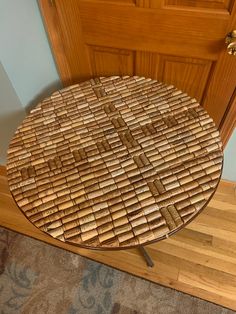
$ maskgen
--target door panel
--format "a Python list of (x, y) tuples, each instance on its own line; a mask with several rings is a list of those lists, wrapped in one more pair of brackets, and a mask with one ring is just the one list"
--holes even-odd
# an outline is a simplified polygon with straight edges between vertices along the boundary
[[(134, 52), (129, 50), (116, 49), (112, 48), (89, 46), (90, 56), (91, 67), (93, 76), (100, 76), (104, 75), (109, 76), (114, 75), (115, 72), (118, 75), (134, 75), (134, 67), (133, 67), (135, 56)], [(109, 67), (106, 65), (109, 64)]]
[(233, 1), (229, 0), (205, 0), (165, 0), (164, 2), (168, 7), (168, 5), (178, 7), (182, 7), (186, 6), (187, 7), (202, 8), (219, 9), (224, 9), (228, 11), (230, 11), (231, 7), (232, 7)]
[[(222, 45), (222, 39), (225, 35), (225, 29), (228, 22), (227, 15), (222, 14), (220, 19), (214, 14), (199, 13), (196, 17), (191, 12), (167, 10), (144, 9), (135, 7), (130, 7), (109, 3), (105, 5), (98, 5), (96, 1), (89, 1), (83, 0), (78, 2), (78, 8), (85, 43), (92, 45), (115, 47), (123, 49), (147, 51), (155, 51), (161, 53), (181, 56), (202, 57), (216, 60), (221, 49)], [(58, 7), (63, 11), (64, 0), (58, 0)]]
[(182, 57), (171, 56), (167, 55), (161, 55), (153, 53), (139, 52), (136, 58), (136, 75), (143, 75), (147, 77), (151, 77), (160, 81), (166, 82), (168, 84), (173, 84), (178, 88), (184, 91), (201, 102), (204, 91), (209, 77), (211, 72), (213, 62), (206, 60)]
[(56, 0), (52, 1), (41, 0), (41, 6), (44, 17), (63, 82), (67, 85), (96, 76), (115, 75), (137, 75), (149, 77), (174, 85), (199, 101), (208, 111), (215, 121), (217, 125), (222, 127), (233, 102), (234, 92), (236, 84), (236, 58), (227, 55), (225, 44), (225, 38), (228, 32), (236, 28), (236, 3), (232, 0), (116, 0)]

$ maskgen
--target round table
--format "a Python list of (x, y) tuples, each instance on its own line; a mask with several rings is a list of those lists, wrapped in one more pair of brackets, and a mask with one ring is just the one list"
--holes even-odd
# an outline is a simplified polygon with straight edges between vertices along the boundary
[(220, 179), (223, 161), (222, 147), (219, 135), (214, 123), (207, 113), (196, 101), (175, 87), (142, 77), (114, 76), (97, 78), (59, 90), (37, 105), (18, 128), (10, 144), (8, 152), (7, 173), (11, 192), (17, 204), (29, 220), (37, 227), (58, 240), (92, 249), (121, 249), (144, 245), (166, 238), (182, 228), (199, 214), (213, 196)]

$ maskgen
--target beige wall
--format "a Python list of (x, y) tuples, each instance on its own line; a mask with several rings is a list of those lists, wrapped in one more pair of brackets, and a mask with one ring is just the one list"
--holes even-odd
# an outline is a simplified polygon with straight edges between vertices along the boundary
[(235, 129), (224, 151), (224, 165), (222, 177), (224, 179), (232, 181), (236, 181), (236, 129)]
[(59, 79), (45, 31), (37, 2), (37, 0), (0, 0), (0, 60), (23, 107), (32, 107), (41, 99), (60, 87)]
[(25, 116), (25, 111), (19, 100), (18, 96), (17, 96), (13, 87), (0, 61), (0, 164), (5, 164), (6, 160), (6, 155), (7, 149), (9, 142), (15, 131), (17, 127)]

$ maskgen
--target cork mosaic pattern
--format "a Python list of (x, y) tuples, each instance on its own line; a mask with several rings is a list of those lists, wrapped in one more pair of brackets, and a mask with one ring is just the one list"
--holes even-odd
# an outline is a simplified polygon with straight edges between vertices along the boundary
[(153, 80), (140, 77), (115, 77), (98, 78), (62, 89), (40, 103), (26, 118), (16, 132), (9, 146), (7, 169), (10, 189), (14, 198), (18, 205), (33, 224), (53, 237), (74, 244), (94, 248), (121, 248), (144, 244), (167, 237), (182, 227), (202, 209), (213, 194), (220, 178), (222, 165), (222, 150), (219, 134), (212, 120), (203, 108), (196, 101), (174, 87)]

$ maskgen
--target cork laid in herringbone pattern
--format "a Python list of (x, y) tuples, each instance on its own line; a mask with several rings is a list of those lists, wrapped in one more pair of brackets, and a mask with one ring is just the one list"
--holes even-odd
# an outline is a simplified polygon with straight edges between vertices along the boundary
[(7, 171), (10, 189), (17, 204), (32, 223), (45, 232), (62, 241), (92, 248), (123, 248), (145, 244), (165, 238), (181, 228), (202, 210), (215, 191), (221, 174), (222, 162), (222, 152), (219, 134), (212, 120), (207, 113), (196, 101), (174, 87), (153, 80), (140, 77), (115, 77), (98, 78), (62, 89), (40, 103), (26, 118), (16, 132), (10, 144), (8, 155)]

